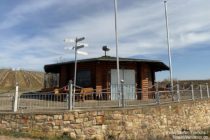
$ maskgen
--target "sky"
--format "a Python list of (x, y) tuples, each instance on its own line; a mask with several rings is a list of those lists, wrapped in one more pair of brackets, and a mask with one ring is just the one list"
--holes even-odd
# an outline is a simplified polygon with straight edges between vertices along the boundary
[[(110, 49), (108, 55), (115, 56), (114, 13), (114, 0), (22, 0), (0, 0), (0, 68), (19, 68), (23, 69), (44, 71), (42, 67), (46, 64), (56, 63), (62, 61), (74, 60), (74, 55), (73, 50), (65, 50), (64, 47), (73, 47), (73, 44), (63, 42), (65, 38), (86, 37), (84, 42), (90, 45), (82, 50), (88, 52), (88, 56), (79, 55), (78, 58), (81, 59), (99, 57), (103, 55), (102, 46), (107, 45)], [(210, 79), (210, 0), (168, 0), (168, 10), (169, 30), (172, 59), (173, 77), (180, 80), (193, 79)], [(128, 57), (159, 60), (168, 65), (168, 56), (166, 40), (165, 17), (163, 0), (118, 0), (118, 22), (119, 44), (119, 57)], [(169, 78), (169, 71), (157, 73), (157, 80)]]

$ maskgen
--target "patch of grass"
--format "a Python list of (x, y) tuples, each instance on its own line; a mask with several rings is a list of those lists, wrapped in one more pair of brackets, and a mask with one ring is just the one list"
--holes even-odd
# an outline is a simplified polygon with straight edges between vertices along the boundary
[(15, 131), (4, 130), (0, 130), (0, 135), (9, 136), (18, 138), (22, 137), (26, 138), (24, 137), (30, 137), (30, 135), (26, 133)]
[(210, 138), (210, 126), (209, 128), (204, 131), (206, 132), (208, 137)]
[(23, 132), (14, 131), (4, 130), (0, 130), (0, 135), (5, 136), (13, 137), (18, 138), (29, 138), (37, 140), (76, 140), (72, 138), (65, 133), (62, 134), (64, 135), (58, 136), (49, 137), (43, 136), (36, 136), (29, 134), (31, 133)]

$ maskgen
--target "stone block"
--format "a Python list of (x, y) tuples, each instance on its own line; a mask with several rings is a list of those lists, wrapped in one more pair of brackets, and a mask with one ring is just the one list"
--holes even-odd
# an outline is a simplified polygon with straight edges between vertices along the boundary
[(80, 129), (75, 129), (75, 133), (78, 135), (82, 135), (82, 130)]
[(71, 132), (72, 130), (72, 129), (68, 127), (64, 127), (62, 130), (64, 131), (62, 132)]
[(97, 111), (97, 115), (100, 116), (104, 116), (105, 115), (104, 111)]
[(80, 124), (70, 124), (69, 127), (73, 129), (77, 129), (82, 128), (82, 125)]
[(89, 127), (84, 129), (84, 134), (87, 135), (92, 135), (96, 134), (95, 128), (94, 130), (92, 127)]
[(88, 118), (84, 118), (84, 122), (86, 122), (90, 120)]
[(94, 135), (93, 134), (92, 139), (99, 140), (104, 140), (104, 135), (102, 134), (96, 134), (98, 135)]
[(53, 116), (49, 116), (47, 117), (47, 121), (53, 122), (52, 121), (54, 120)]
[(69, 135), (71, 138), (76, 139), (77, 137), (76, 138), (76, 133), (75, 132), (71, 132)]
[(78, 112), (74, 112), (74, 117), (77, 118), (78, 118), (79, 114)]
[(66, 125), (70, 124), (70, 121), (63, 121), (63, 124)]
[(108, 126), (106, 125), (102, 125), (101, 130), (102, 128), (103, 133), (107, 132)]
[(54, 130), (59, 129), (61, 128), (58, 126), (53, 126), (53, 128)]
[(91, 118), (92, 117), (97, 116), (97, 111), (93, 111), (91, 112), (90, 113)]
[(113, 114), (112, 117), (113, 120), (121, 120), (122, 119), (122, 115), (120, 114)]
[(47, 120), (48, 116), (46, 115), (35, 115), (35, 120)]
[(54, 119), (56, 120), (60, 120), (64, 117), (61, 115), (54, 115)]
[(63, 124), (63, 120), (55, 120), (55, 125), (58, 126), (62, 125)]
[(84, 122), (83, 126), (84, 124), (84, 127), (89, 127), (93, 125), (92, 121), (87, 121), (89, 122)]
[(78, 118), (77, 120), (76, 118), (76, 123), (82, 123), (83, 121), (83, 119), (82, 118)]
[(64, 121), (74, 121), (75, 119), (73, 114), (64, 114)]
[(79, 119), (80, 118), (84, 118), (86, 115), (86, 113), (81, 113), (83, 114), (78, 114)]

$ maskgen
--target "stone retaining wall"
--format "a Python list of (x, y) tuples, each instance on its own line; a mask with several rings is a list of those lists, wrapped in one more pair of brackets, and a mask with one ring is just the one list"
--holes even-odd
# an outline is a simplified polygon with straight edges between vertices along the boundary
[(120, 109), (95, 110), (89, 111), (83, 111), (40, 113), (0, 113), (0, 129), (10, 130), (15, 131), (27, 132), (33, 135), (37, 135), (48, 136), (67, 134), (74, 138), (79, 139), (116, 139), (149, 139), (153, 138), (169, 136), (171, 134), (178, 133), (184, 130), (195, 131), (202, 130), (210, 127), (210, 100), (202, 100), (198, 101), (192, 101), (162, 105), (154, 106), (149, 106), (140, 108)]

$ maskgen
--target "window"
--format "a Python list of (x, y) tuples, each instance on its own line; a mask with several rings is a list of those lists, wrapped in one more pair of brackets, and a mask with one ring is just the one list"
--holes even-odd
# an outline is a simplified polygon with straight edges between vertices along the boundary
[(90, 87), (91, 85), (91, 72), (88, 70), (81, 70), (83, 71), (78, 71), (77, 74), (77, 82), (76, 82), (78, 86), (85, 87)]
[(50, 88), (59, 87), (59, 74), (57, 73), (46, 73), (44, 77), (44, 82), (45, 88)]

